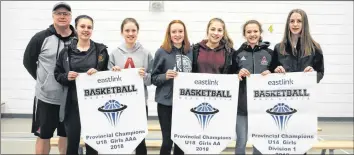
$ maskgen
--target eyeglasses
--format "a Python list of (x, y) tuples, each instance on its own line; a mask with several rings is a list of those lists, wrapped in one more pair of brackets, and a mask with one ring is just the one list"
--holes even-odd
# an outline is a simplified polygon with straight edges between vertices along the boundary
[(62, 16), (62, 15), (66, 17), (66, 16), (70, 16), (72, 14), (69, 12), (54, 12), (52, 13), (58, 16)]

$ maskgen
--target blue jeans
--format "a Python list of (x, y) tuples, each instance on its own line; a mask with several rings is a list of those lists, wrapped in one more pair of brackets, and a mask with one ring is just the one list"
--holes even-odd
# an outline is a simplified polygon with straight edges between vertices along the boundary
[[(235, 154), (246, 154), (246, 147), (248, 136), (248, 117), (246, 116), (237, 115), (236, 130), (236, 139)], [(254, 146), (253, 148), (253, 154), (261, 154)]]

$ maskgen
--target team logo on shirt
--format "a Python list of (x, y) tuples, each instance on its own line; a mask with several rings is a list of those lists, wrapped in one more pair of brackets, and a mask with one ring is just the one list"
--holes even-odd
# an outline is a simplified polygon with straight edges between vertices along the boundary
[(261, 65), (268, 65), (268, 62), (265, 56), (263, 56), (261, 61)]
[(135, 65), (133, 60), (130, 56), (126, 61), (124, 68), (124, 69), (129, 68), (135, 68)]
[(101, 53), (98, 57), (98, 61), (101, 62), (103, 61), (103, 55)]
[(175, 66), (177, 71), (180, 72), (191, 72), (192, 70), (192, 65), (191, 67), (192, 62), (191, 61), (187, 56), (183, 55), (176, 55), (176, 66)]

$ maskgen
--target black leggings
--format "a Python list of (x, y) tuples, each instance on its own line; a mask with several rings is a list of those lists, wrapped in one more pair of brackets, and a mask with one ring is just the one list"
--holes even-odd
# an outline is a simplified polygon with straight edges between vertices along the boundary
[[(163, 140), (162, 145), (160, 151), (160, 155), (171, 155), (171, 153), (173, 142), (171, 139), (171, 128), (172, 110), (172, 106), (166, 106), (158, 103), (157, 109), (158, 113), (158, 116), (160, 124)], [(174, 146), (174, 155), (184, 155), (184, 153), (175, 143)]]
[[(81, 125), (80, 120), (79, 110), (77, 101), (70, 101), (66, 106), (66, 114), (64, 122), (65, 127), (67, 134), (67, 150), (66, 154), (71, 155), (78, 155), (78, 150), (80, 142)], [(96, 155), (98, 154), (96, 150), (95, 150), (91, 147), (89, 145), (85, 144), (86, 150), (86, 154), (89, 155)]]
[[(71, 155), (78, 155), (78, 151), (80, 140), (81, 127), (78, 103), (77, 101), (70, 101), (72, 102), (67, 105), (66, 106), (66, 114), (64, 122), (65, 127), (67, 134), (67, 150), (66, 154)], [(144, 138), (143, 141), (137, 146), (136, 151), (136, 155), (147, 155), (147, 150)], [(91, 147), (89, 145), (85, 144), (86, 150), (86, 154), (89, 155), (98, 155), (98, 152)], [(146, 110), (148, 113), (148, 109), (146, 105)]]
[[(137, 146), (136, 151), (135, 155), (136, 154), (137, 155), (147, 155), (147, 149), (145, 141), (145, 139), (143, 139), (141, 143)], [(146, 114), (148, 118), (148, 108), (146, 105)]]

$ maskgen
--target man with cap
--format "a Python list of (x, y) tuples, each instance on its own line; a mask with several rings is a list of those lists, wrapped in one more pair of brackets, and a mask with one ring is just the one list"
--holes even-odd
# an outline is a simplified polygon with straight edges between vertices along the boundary
[(55, 129), (57, 129), (57, 134), (59, 137), (59, 142), (58, 146), (60, 154), (66, 154), (66, 133), (63, 121), (64, 117), (64, 112), (67, 92), (68, 90), (57, 82), (54, 77), (54, 70), (57, 58), (61, 50), (67, 45), (69, 45), (70, 39), (76, 35), (74, 27), (70, 25), (72, 17), (71, 14), (71, 7), (67, 3), (61, 2), (54, 5), (52, 12), (53, 23), (48, 28), (37, 33), (32, 37), (28, 44), (24, 53), (23, 64), (29, 73), (36, 81), (34, 103), (33, 109), (32, 132), (37, 138), (35, 148), (36, 154), (49, 154), (50, 150), (50, 140), (53, 136)]

